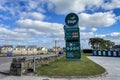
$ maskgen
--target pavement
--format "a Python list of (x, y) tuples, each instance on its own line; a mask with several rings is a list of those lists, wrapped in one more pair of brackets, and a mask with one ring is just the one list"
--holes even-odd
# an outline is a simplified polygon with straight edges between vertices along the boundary
[(106, 69), (108, 73), (107, 77), (111, 78), (109, 79), (112, 80), (120, 80), (120, 57), (87, 57), (96, 63), (100, 65)]
[[(89, 56), (88, 58), (95, 62), (96, 63), (104, 67), (108, 73), (107, 75), (103, 75), (94, 77), (84, 77), (72, 78), (66, 77), (68, 78), (53, 78), (44, 76), (26, 75), (19, 76), (15, 76), (0, 74), (0, 80), (120, 80), (120, 62), (119, 64), (120, 60), (120, 56), (119, 58), (115, 57), (101, 57)], [(0, 66), (0, 72), (9, 72), (10, 63), (6, 63), (1, 65)]]

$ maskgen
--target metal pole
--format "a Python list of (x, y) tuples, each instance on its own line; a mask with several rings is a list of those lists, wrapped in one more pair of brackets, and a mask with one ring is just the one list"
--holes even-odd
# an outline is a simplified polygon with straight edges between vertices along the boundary
[(55, 55), (57, 53), (56, 46), (57, 40), (55, 40)]
[(33, 72), (35, 72), (35, 54), (33, 57)]

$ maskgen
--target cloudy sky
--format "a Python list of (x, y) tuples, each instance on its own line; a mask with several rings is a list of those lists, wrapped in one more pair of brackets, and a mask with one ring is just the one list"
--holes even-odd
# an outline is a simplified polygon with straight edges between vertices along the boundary
[(89, 38), (94, 37), (100, 37), (106, 39), (108, 39), (116, 43), (116, 44), (120, 44), (120, 0), (0, 0), (0, 45), (8, 44), (17, 45), (35, 45), (39, 46), (50, 47), (54, 44), (54, 40), (58, 40), (58, 45), (63, 46), (64, 40), (64, 32), (63, 27), (65, 23), (64, 21), (65, 17), (68, 13), (74, 12), (74, 13), (78, 14), (79, 18), (79, 23), (81, 38), (81, 44), (82, 48), (91, 48), (88, 44), (88, 42)]

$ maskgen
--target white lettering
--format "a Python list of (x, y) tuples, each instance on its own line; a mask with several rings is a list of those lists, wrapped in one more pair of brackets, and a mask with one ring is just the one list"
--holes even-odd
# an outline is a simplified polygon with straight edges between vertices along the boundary
[(76, 23), (76, 20), (68, 20), (68, 24), (72, 24)]

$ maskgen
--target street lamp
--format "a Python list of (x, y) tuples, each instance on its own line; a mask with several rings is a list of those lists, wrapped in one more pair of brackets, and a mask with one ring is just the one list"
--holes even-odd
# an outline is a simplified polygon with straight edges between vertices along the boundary
[(65, 41), (63, 40), (57, 40), (53, 41), (55, 42), (55, 52), (57, 55), (57, 42), (60, 41)]

